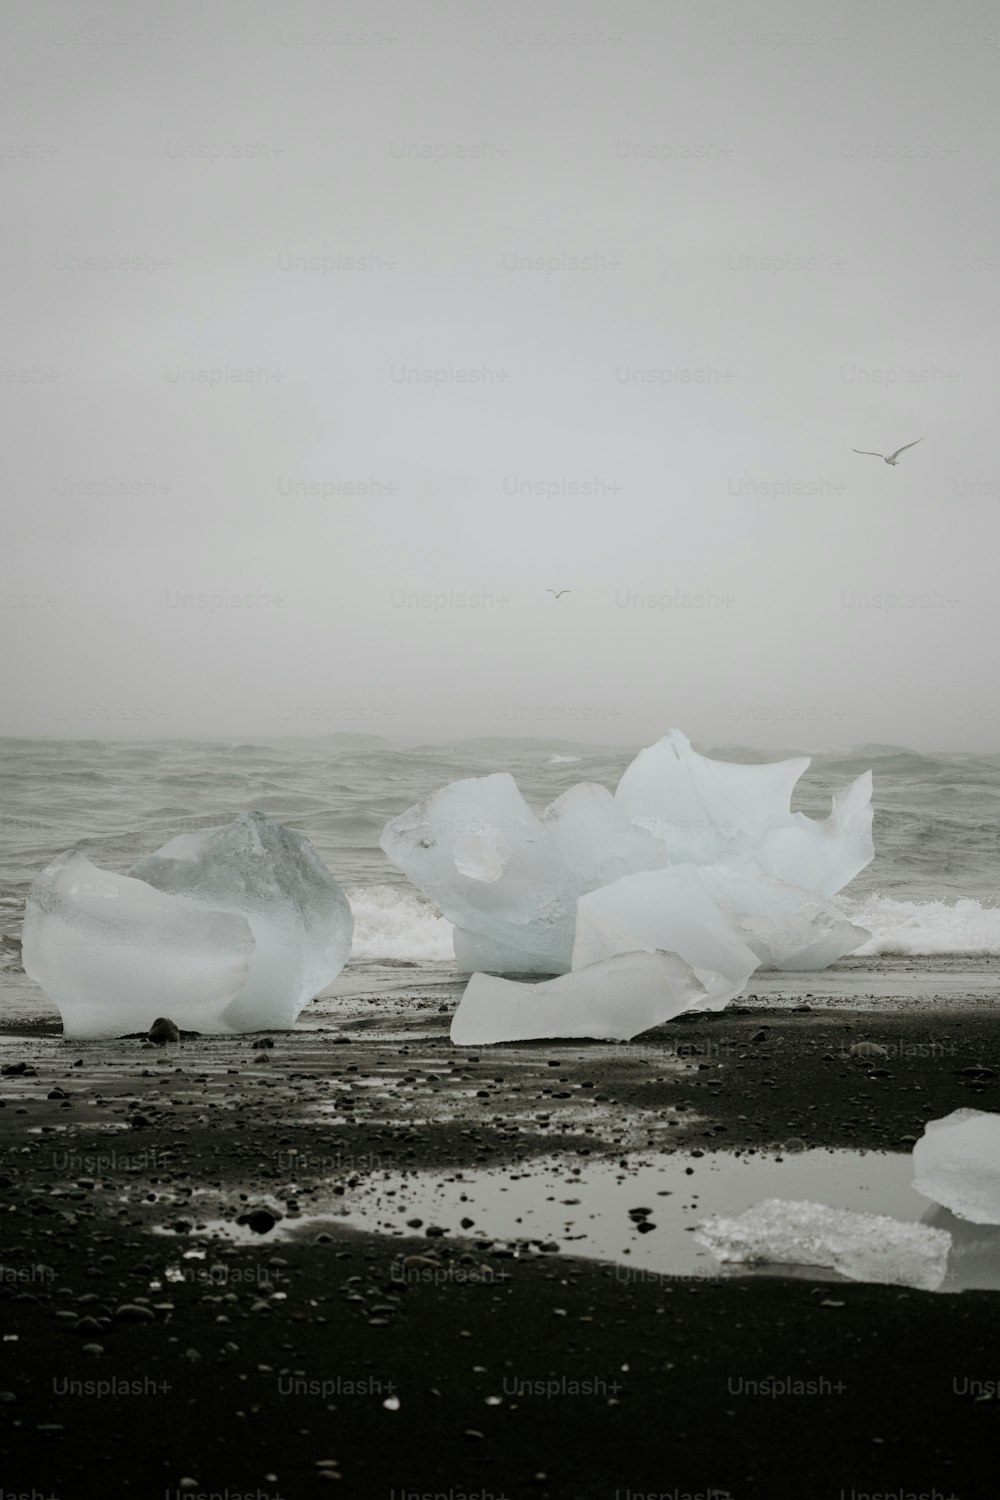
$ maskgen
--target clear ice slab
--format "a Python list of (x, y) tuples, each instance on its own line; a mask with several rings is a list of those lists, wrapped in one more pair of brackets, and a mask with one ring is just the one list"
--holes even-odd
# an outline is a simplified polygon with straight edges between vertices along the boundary
[(224, 1015), (246, 984), (255, 939), (243, 915), (195, 908), (165, 895), (143, 881), (95, 867), (82, 853), (60, 855), (36, 878), (27, 898), (22, 940), (24, 971), (42, 987), (61, 1012), (64, 1036), (78, 1039), (108, 1037), (147, 1030), (156, 1018), (167, 1015), (181, 1028), (210, 1032), (229, 1032)]
[(451, 1041), (464, 1046), (536, 1039), (584, 1037), (625, 1041), (691, 1008), (707, 1008), (707, 991), (690, 965), (672, 953), (642, 952), (619, 955), (537, 984), (526, 984), (482, 973), (472, 974), (452, 1022)]
[(135, 865), (130, 874), (197, 907), (241, 915), (249, 925), (255, 942), (246, 983), (222, 1016), (232, 1031), (290, 1028), (305, 1004), (340, 973), (349, 958), (353, 934), (353, 919), (347, 899), (306, 836), (254, 812), (243, 814), (228, 824), (178, 836)]
[(914, 1186), (918, 1192), (965, 1220), (984, 1225), (1000, 1225), (1000, 1114), (970, 1109), (959, 1109), (945, 1117), (927, 1122), (924, 1133), (913, 1148)]
[(289, 1028), (305, 1003), (338, 974), (349, 956), (354, 922), (346, 899), (306, 837), (252, 812), (226, 825), (182, 835), (137, 864), (128, 876), (96, 868), (83, 854), (70, 852), (53, 861), (35, 880), (27, 899), (23, 938), (24, 967), (61, 1010), (66, 1037), (114, 1036), (147, 1029), (158, 1016), (170, 1017), (180, 1028), (216, 1033)]
[(735, 1217), (715, 1216), (701, 1223), (694, 1236), (723, 1263), (823, 1266), (853, 1280), (912, 1287), (930, 1291), (940, 1288), (945, 1278), (952, 1238), (947, 1231), (877, 1215), (833, 1208), (820, 1204), (769, 1198)]
[(705, 887), (696, 866), (684, 865), (627, 876), (579, 898), (573, 958), (574, 972), (619, 954), (658, 950), (675, 954), (691, 966), (706, 990), (705, 1009), (719, 1009), (740, 993), (760, 961)]

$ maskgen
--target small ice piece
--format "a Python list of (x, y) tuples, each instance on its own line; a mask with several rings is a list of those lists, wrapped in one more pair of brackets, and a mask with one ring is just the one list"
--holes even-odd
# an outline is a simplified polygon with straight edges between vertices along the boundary
[(934, 1204), (922, 1215), (921, 1222), (928, 1226), (945, 1230), (951, 1234), (952, 1243), (948, 1265), (947, 1290), (966, 1290), (971, 1289), (1000, 1290), (1000, 1226), (975, 1224), (954, 1214), (949, 1210)]
[(914, 1186), (919, 1193), (946, 1208), (960, 1218), (979, 1224), (1000, 1224), (1000, 1114), (963, 1108), (942, 1118), (928, 1121), (923, 1134), (913, 1148)]
[(723, 1263), (825, 1266), (852, 1280), (913, 1287), (929, 1291), (939, 1289), (946, 1275), (951, 1236), (947, 1231), (900, 1221), (885, 1216), (854, 1212), (805, 1201), (766, 1199), (734, 1218), (715, 1216), (701, 1223), (694, 1236)]
[(674, 954), (643, 952), (623, 954), (534, 985), (476, 972), (471, 977), (452, 1022), (451, 1042), (465, 1046), (525, 1040), (584, 1037), (625, 1041), (689, 1009), (706, 1007), (705, 989), (691, 967)]
[(209, 1032), (231, 1031), (223, 1016), (245, 985), (255, 941), (245, 916), (213, 909), (198, 909), (156, 890), (144, 881), (97, 868), (84, 854), (72, 851), (56, 858), (40, 873), (28, 893), (23, 931), (23, 968), (43, 989), (61, 1012), (64, 1036), (76, 1039), (108, 1037), (147, 1030), (157, 1018), (168, 1014), (181, 1028)]
[(657, 950), (674, 953), (692, 967), (706, 990), (705, 1009), (720, 1009), (742, 991), (750, 975), (760, 964), (757, 956), (742, 938), (736, 926), (705, 887), (699, 867), (680, 865), (627, 876), (579, 898), (573, 958), (573, 971), (619, 954)]
[(615, 802), (628, 819), (647, 829), (663, 842), (669, 863), (727, 864), (744, 873), (761, 872), (823, 895), (834, 895), (873, 858), (870, 771), (861, 776), (834, 797), (830, 816), (822, 823), (789, 810), (793, 788), (810, 763), (809, 757), (755, 765), (717, 761), (697, 754), (681, 731), (672, 730), (656, 744), (640, 752), (624, 773), (615, 794)]
[(354, 925), (349, 903), (307, 837), (256, 812), (242, 814), (228, 824), (178, 836), (134, 866), (131, 875), (198, 908), (235, 913), (245, 918), (253, 935), (254, 948), (245, 985), (224, 1012), (223, 1020), (232, 1031), (291, 1028), (303, 1006), (340, 973), (350, 954)]

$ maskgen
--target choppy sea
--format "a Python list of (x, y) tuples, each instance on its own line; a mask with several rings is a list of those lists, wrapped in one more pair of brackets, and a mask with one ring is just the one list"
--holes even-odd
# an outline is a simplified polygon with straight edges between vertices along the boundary
[[(366, 736), (340, 736), (247, 742), (0, 739), (0, 938), (19, 938), (26, 892), (43, 865), (64, 849), (81, 848), (96, 864), (122, 872), (177, 833), (212, 825), (254, 808), (307, 834), (350, 898), (356, 924), (353, 957), (338, 987), (356, 973), (364, 989), (404, 963), (411, 983), (445, 977), (452, 955), (449, 925), (385, 858), (377, 842), (386, 821), (452, 779), (509, 770), (537, 812), (578, 780), (595, 781), (613, 789), (636, 750), (555, 741), (498, 739), (411, 745)], [(867, 768), (874, 770), (875, 859), (838, 898), (847, 913), (874, 935), (859, 955), (1000, 956), (1000, 755), (918, 753), (901, 747), (878, 745), (816, 755), (796, 790), (792, 808), (820, 818), (828, 813), (833, 792)], [(19, 971), (16, 946), (8, 941), (0, 954), (0, 1015), (56, 1015), (52, 1006)], [(760, 761), (800, 752), (763, 752), (699, 744), (696, 748), (724, 759)]]

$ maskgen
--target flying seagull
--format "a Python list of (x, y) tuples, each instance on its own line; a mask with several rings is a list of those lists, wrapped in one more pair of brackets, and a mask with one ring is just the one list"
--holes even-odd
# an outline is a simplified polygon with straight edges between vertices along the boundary
[(547, 591), (553, 594), (556, 599), (562, 596), (562, 594), (570, 592), (567, 588), (557, 592), (551, 589), (547, 589)]
[(871, 450), (851, 450), (857, 453), (869, 456), (878, 456), (887, 464), (895, 466), (898, 462), (900, 454), (907, 449), (915, 445), (924, 439), (921, 438), (896, 450), (891, 455), (884, 455), (880, 453), (875, 453)]

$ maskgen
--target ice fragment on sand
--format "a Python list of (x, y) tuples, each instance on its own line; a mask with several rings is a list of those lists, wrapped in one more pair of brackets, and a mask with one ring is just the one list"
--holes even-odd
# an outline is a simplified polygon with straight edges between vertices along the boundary
[(715, 1216), (700, 1225), (694, 1237), (724, 1263), (826, 1266), (853, 1280), (914, 1287), (931, 1291), (940, 1287), (946, 1274), (951, 1238), (947, 1231), (899, 1221), (885, 1216), (854, 1212), (809, 1202), (767, 1199), (734, 1218)]
[[(821, 967), (868, 937), (817, 898), (835, 893), (873, 857), (870, 773), (859, 778), (835, 797), (831, 814), (823, 823), (790, 811), (791, 791), (810, 761), (804, 757), (776, 764), (740, 765), (700, 757), (676, 729), (636, 757), (613, 794), (603, 787), (582, 782), (562, 795), (538, 817), (527, 806), (512, 777), (502, 773), (456, 781), (388, 823), (379, 842), (388, 856), (454, 925), (454, 948), (459, 967), (515, 973), (563, 973), (571, 966), (578, 898), (629, 876), (676, 866), (719, 866), (735, 879), (716, 891), (730, 916), (735, 902), (740, 938), (764, 962), (782, 967)], [(740, 896), (735, 877), (802, 887), (797, 897), (777, 889)]]
[(675, 955), (651, 952), (622, 954), (541, 983), (527, 984), (476, 972), (471, 977), (452, 1022), (451, 1040), (458, 1045), (481, 1045), (497, 1042), (563, 1037), (628, 1040), (690, 1008), (706, 1007), (706, 990), (690, 966)]
[(183, 1029), (221, 1033), (290, 1027), (304, 1004), (338, 974), (349, 956), (353, 924), (347, 900), (306, 837), (251, 812), (223, 826), (180, 836), (136, 865), (128, 877), (96, 868), (83, 854), (70, 852), (51, 863), (33, 883), (26, 905), (23, 948), (25, 969), (46, 991), (63, 1014), (65, 1035), (77, 1037), (114, 1036), (147, 1028), (160, 1017), (169, 1017)]
[(1000, 1114), (970, 1109), (959, 1109), (945, 1117), (927, 1122), (924, 1133), (913, 1148), (914, 1186), (921, 1194), (948, 1209), (958, 1217), (979, 1224), (1000, 1224)]
[(255, 940), (243, 915), (192, 907), (156, 890), (145, 882), (96, 867), (80, 852), (58, 856), (36, 879), (27, 898), (23, 934), (24, 971), (44, 989), (62, 1014), (65, 1037), (94, 1038), (145, 1030), (166, 1013), (182, 1027), (209, 1032), (229, 1031), (222, 1017), (246, 983)]
[(246, 919), (255, 940), (246, 983), (224, 1012), (223, 1022), (234, 1031), (291, 1027), (303, 1006), (338, 975), (349, 957), (354, 926), (348, 901), (306, 836), (254, 812), (243, 814), (228, 824), (178, 836), (133, 867), (132, 875), (197, 907), (238, 914)]

